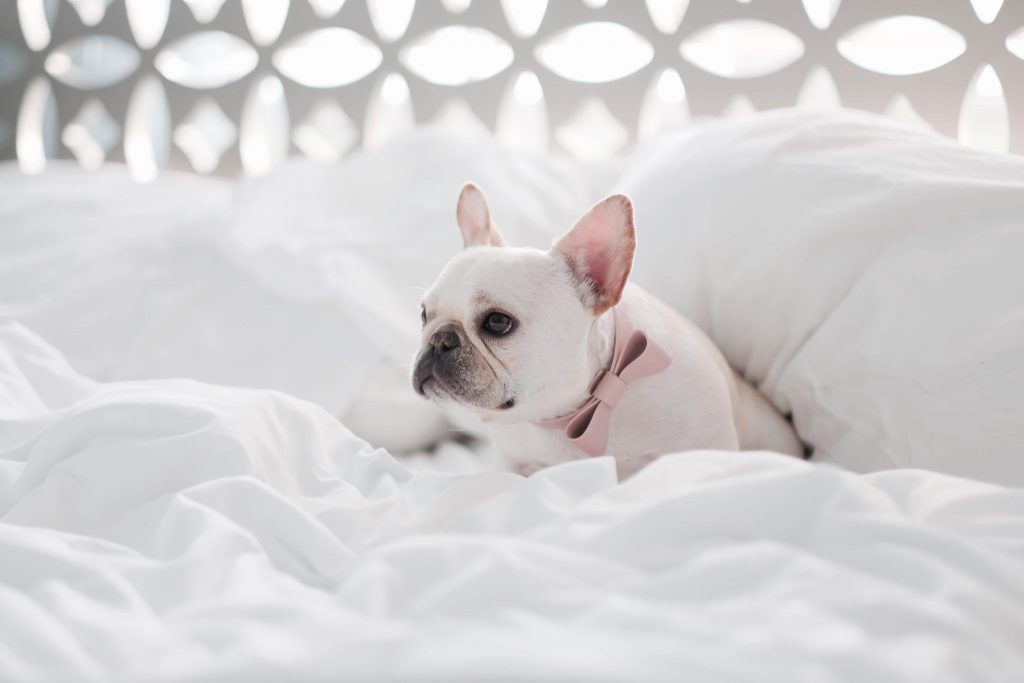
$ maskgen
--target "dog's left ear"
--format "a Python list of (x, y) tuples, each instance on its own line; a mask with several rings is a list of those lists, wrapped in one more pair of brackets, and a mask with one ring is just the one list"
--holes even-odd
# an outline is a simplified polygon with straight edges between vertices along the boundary
[(599, 315), (619, 302), (633, 262), (635, 247), (635, 233), (632, 204), (629, 198), (623, 195), (613, 195), (600, 202), (584, 215), (571, 230), (555, 243), (553, 250), (564, 258), (573, 274), (584, 290), (585, 303), (592, 307), (595, 315)]
[(479, 246), (493, 246), (497, 247), (506, 246), (506, 242), (491, 219), (488, 205), (485, 195), (477, 186), (468, 182), (462, 189), (457, 204), (456, 218), (464, 241), (464, 247)]

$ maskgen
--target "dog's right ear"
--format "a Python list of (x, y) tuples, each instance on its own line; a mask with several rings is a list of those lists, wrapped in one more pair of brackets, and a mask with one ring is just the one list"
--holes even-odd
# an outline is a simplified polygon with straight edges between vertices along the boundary
[(458, 201), (456, 215), (457, 220), (464, 242), (464, 247), (481, 246), (492, 246), (497, 247), (506, 246), (506, 242), (491, 219), (487, 201), (482, 191), (471, 183), (467, 183), (462, 189)]

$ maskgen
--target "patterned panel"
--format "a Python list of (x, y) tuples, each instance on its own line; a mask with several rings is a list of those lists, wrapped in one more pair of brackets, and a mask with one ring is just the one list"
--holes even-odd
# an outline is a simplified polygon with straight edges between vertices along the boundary
[(811, 110), (845, 106), (885, 113), (986, 149), (1024, 151), (1024, 2), (1009, 0), (291, 0), (0, 0), (0, 158), (17, 158), (25, 172), (40, 172), (49, 158), (74, 156), (88, 169), (110, 160), (126, 161), (137, 180), (150, 180), (165, 168), (190, 168), (203, 173), (265, 173), (292, 153), (331, 163), (360, 147), (377, 147), (411, 126), (435, 122), (453, 128), (484, 125), (507, 143), (537, 150), (552, 148), (589, 160), (624, 153), (639, 139), (706, 117), (743, 117), (754, 111), (794, 105)]

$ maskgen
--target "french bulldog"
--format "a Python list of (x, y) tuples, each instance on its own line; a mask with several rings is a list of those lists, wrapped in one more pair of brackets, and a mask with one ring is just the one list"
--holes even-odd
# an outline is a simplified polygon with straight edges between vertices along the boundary
[(593, 207), (547, 251), (508, 246), (492, 220), (486, 197), (476, 186), (467, 183), (458, 199), (456, 215), (465, 249), (451, 259), (422, 300), (422, 346), (413, 364), (412, 381), (415, 391), (442, 406), (466, 407), (485, 423), (505, 463), (511, 470), (527, 475), (541, 468), (594, 455), (612, 455), (620, 477), (627, 477), (660, 455), (696, 449), (769, 450), (801, 457), (803, 448), (789, 423), (761, 393), (730, 367), (720, 351), (696, 325), (628, 280), (636, 246), (632, 203), (625, 195), (612, 195)]

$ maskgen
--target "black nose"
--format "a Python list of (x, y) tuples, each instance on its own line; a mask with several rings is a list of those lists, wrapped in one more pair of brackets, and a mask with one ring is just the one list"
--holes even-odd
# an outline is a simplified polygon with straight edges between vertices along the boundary
[(452, 328), (447, 328), (436, 331), (431, 339), (431, 345), (433, 346), (435, 354), (439, 356), (460, 346), (461, 344), (458, 334)]

